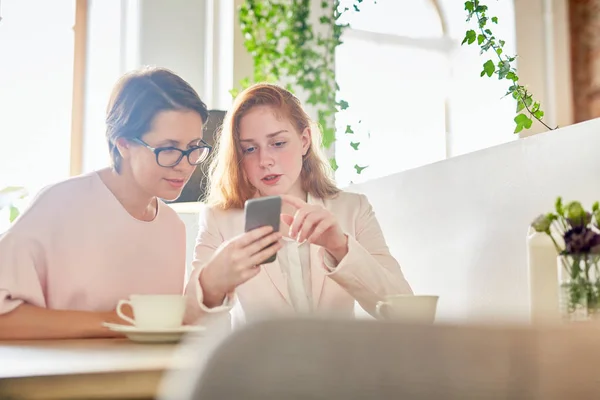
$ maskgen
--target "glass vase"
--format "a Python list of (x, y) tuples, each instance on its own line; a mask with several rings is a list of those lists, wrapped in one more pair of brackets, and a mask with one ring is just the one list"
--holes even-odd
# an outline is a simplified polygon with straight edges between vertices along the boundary
[(600, 319), (600, 284), (599, 279), (600, 275), (598, 268), (599, 255), (585, 253), (576, 255), (559, 256), (557, 260), (559, 287), (559, 305), (561, 318), (563, 322), (581, 322)]

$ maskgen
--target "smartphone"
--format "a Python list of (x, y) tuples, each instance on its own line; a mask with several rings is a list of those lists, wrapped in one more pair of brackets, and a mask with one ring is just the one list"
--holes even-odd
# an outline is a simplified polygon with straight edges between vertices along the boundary
[[(260, 198), (246, 200), (244, 209), (245, 215), (245, 232), (268, 225), (273, 227), (273, 232), (279, 231), (280, 227), (280, 219), (282, 204), (281, 196), (269, 196)], [(276, 254), (275, 254), (260, 264), (273, 263), (276, 259)]]

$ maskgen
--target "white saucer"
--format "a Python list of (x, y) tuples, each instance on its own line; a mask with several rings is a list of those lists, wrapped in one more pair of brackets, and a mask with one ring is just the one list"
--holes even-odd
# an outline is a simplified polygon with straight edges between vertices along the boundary
[(205, 326), (195, 325), (186, 325), (175, 328), (140, 328), (135, 326), (110, 323), (104, 321), (103, 326), (108, 328), (113, 331), (123, 333), (132, 341), (148, 343), (155, 343), (178, 342), (186, 333), (198, 333), (206, 330)]

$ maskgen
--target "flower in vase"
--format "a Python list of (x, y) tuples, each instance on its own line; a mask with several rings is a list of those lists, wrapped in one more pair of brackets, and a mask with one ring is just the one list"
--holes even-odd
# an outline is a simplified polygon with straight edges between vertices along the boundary
[(579, 254), (592, 253), (592, 248), (596, 254), (600, 253), (600, 236), (599, 234), (584, 226), (576, 226), (564, 233), (564, 237), (565, 245), (564, 254)]
[(552, 218), (552, 214), (542, 214), (537, 217), (531, 224), (535, 231), (543, 233), (548, 233), (550, 232), (550, 228), (554, 219)]
[(594, 213), (594, 218), (595, 222), (594, 226), (598, 229), (600, 229), (600, 210), (595, 210)]
[[(558, 197), (555, 203), (555, 211), (538, 217), (530, 225), (539, 233), (545, 233), (552, 240), (560, 260), (559, 267), (567, 274), (560, 274), (560, 302), (565, 305), (563, 316), (567, 316), (571, 320), (583, 320), (592, 318), (600, 318), (600, 206), (598, 202), (594, 203), (590, 212), (585, 209), (580, 202), (574, 201), (563, 205), (562, 198)], [(564, 245), (555, 239), (559, 237), (564, 240)]]
[(574, 201), (565, 206), (564, 210), (566, 215), (566, 219), (571, 226), (575, 228), (585, 227), (591, 222), (592, 218), (591, 213), (585, 211), (583, 207), (580, 202)]
[[(552, 240), (559, 255), (590, 254), (588, 253), (600, 254), (600, 230), (598, 226), (600, 222), (600, 206), (597, 201), (592, 208), (592, 212), (587, 212), (580, 202), (574, 201), (563, 205), (561, 197), (558, 197), (555, 203), (555, 213), (551, 212), (537, 217), (531, 224), (535, 231), (547, 234)], [(564, 241), (564, 247), (561, 247), (557, 242), (554, 235), (560, 235)], [(591, 223), (595, 220), (594, 224)]]

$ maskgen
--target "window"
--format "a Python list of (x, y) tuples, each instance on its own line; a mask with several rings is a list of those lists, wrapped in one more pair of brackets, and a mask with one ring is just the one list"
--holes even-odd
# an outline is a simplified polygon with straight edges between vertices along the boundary
[[(477, 48), (459, 46), (467, 28), (463, 3), (453, 1), (413, 0), (409, 1), (379, 0), (375, 2), (363, 2), (360, 12), (348, 11), (344, 16), (351, 27), (346, 32), (336, 54), (336, 72), (341, 98), (349, 102), (350, 108), (336, 116), (337, 138), (335, 152), (339, 168), (335, 176), (341, 186), (352, 182), (356, 183), (402, 171), (514, 139), (513, 130), (514, 104), (511, 99), (500, 100), (508, 87), (501, 81), (479, 78), (482, 64), (492, 55), (480, 56)], [(500, 24), (494, 27), (495, 33), (507, 41), (507, 47), (514, 42), (514, 16), (512, 1), (490, 3), (490, 11), (499, 17)], [(368, 166), (359, 176), (356, 172), (355, 166)], [(351, 125), (351, 134), (346, 133), (346, 125)]]
[(25, 186), (32, 194), (41, 187), (69, 176), (74, 44), (75, 1), (19, 0), (3, 0), (2, 5), (2, 18), (0, 26), (0, 187), (11, 185)]
[(133, 0), (89, 0), (87, 65), (86, 76), (85, 111), (83, 157), (83, 172), (88, 172), (106, 167), (110, 165), (109, 153), (105, 135), (105, 119), (106, 109), (113, 87), (120, 77), (127, 71), (138, 67), (139, 37), (139, 1)]

